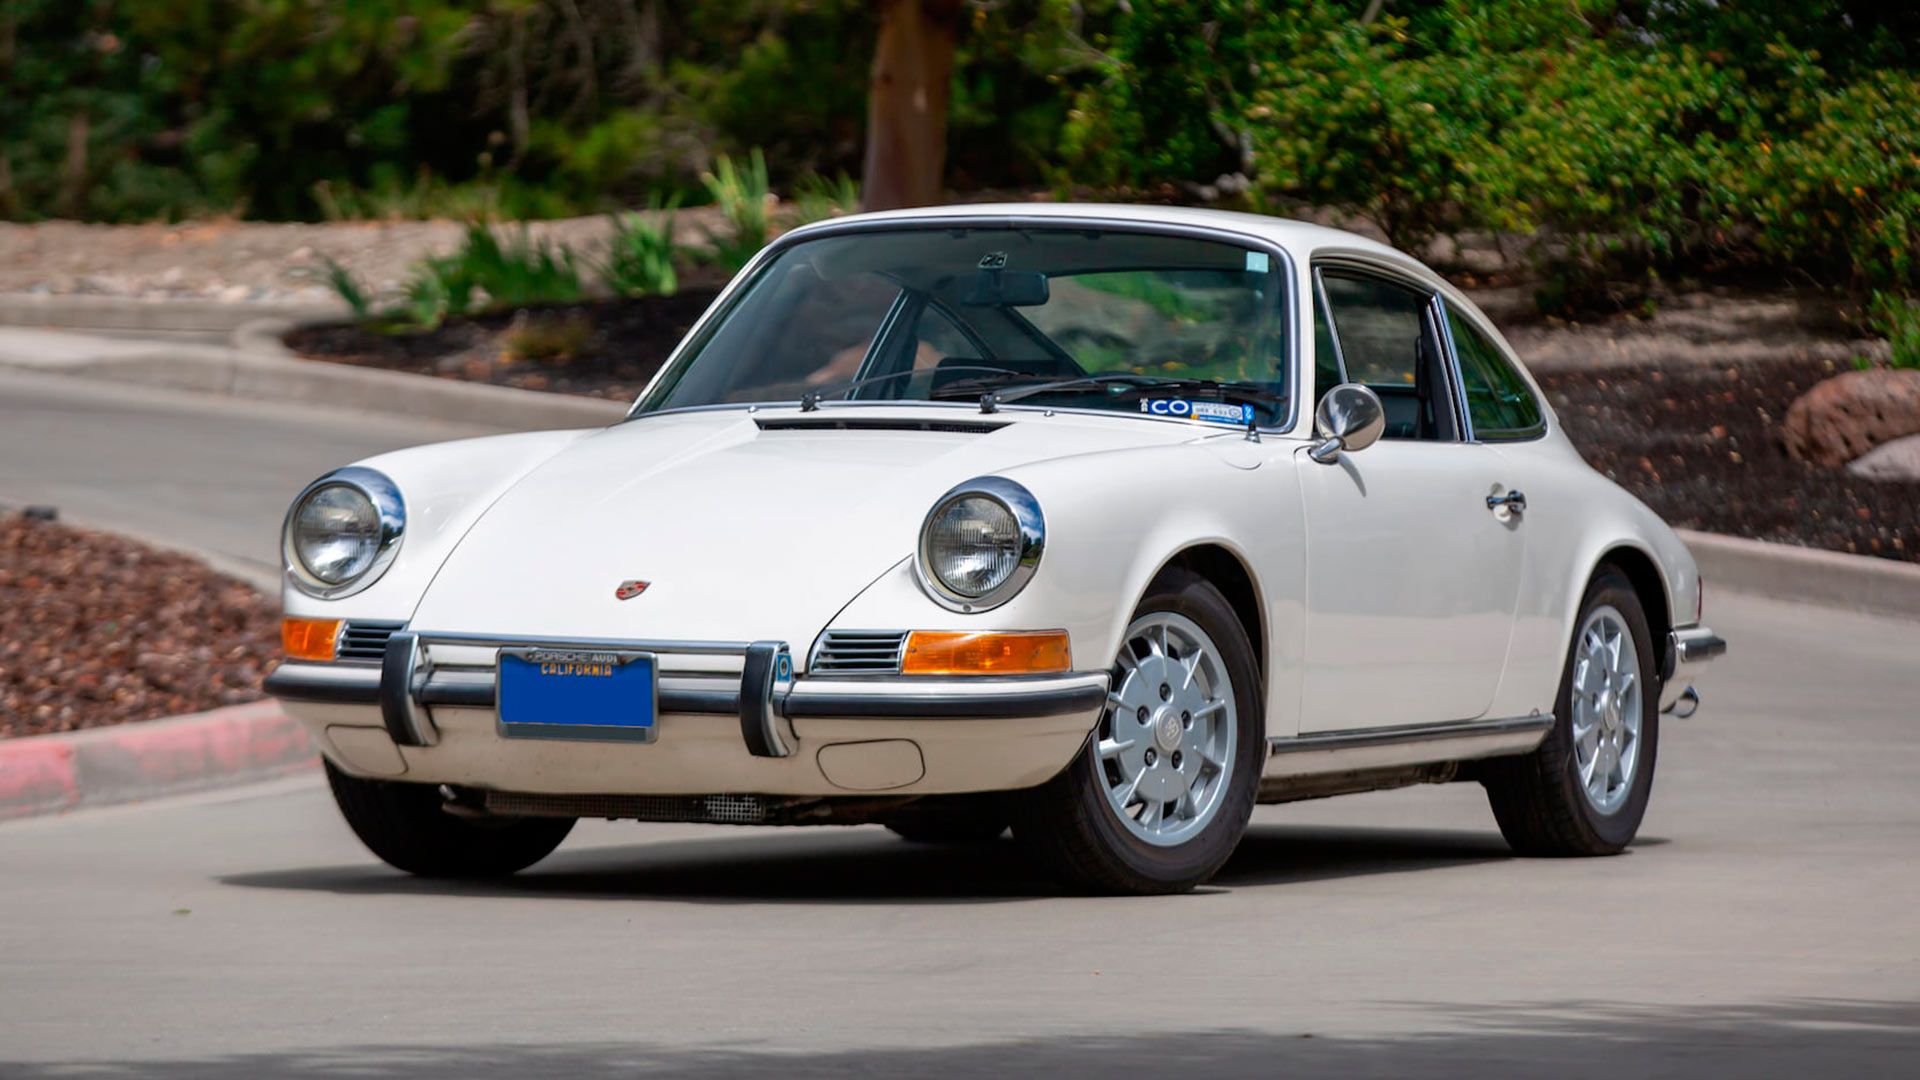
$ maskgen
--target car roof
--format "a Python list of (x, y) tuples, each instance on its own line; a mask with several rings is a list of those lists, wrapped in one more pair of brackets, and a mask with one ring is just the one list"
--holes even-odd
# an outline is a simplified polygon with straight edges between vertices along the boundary
[(944, 205), (858, 214), (829, 219), (793, 230), (796, 234), (857, 223), (908, 222), (954, 218), (1011, 218), (1077, 220), (1091, 219), (1205, 227), (1255, 236), (1302, 256), (1332, 250), (1368, 255), (1431, 272), (1405, 253), (1356, 233), (1288, 218), (1213, 209), (1142, 204), (1029, 202)]

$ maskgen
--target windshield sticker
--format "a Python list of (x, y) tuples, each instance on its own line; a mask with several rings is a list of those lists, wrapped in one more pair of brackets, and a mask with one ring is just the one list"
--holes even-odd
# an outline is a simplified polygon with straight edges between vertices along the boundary
[(1246, 272), (1264, 274), (1269, 272), (1269, 256), (1266, 252), (1246, 251)]
[(1004, 252), (996, 251), (987, 253), (979, 259), (978, 267), (983, 270), (997, 270), (1002, 269), (1008, 264), (1008, 255)]
[(1153, 415), (1240, 425), (1251, 423), (1253, 418), (1253, 406), (1233, 403), (1179, 399), (1142, 399), (1139, 411)]

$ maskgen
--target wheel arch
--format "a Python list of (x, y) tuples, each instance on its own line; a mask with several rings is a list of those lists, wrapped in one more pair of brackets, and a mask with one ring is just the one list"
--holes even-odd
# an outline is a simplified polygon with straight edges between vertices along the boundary
[[(1617, 569), (1627, 578), (1641, 602), (1648, 621), (1656, 658), (1660, 656), (1668, 635), (1674, 625), (1671, 602), (1665, 578), (1658, 564), (1650, 553), (1634, 545), (1623, 543), (1607, 549), (1599, 558), (1581, 591), (1604, 569), (1610, 567)], [(1579, 615), (1576, 604), (1575, 619)]]
[(1148, 580), (1148, 587), (1171, 567), (1184, 569), (1208, 581), (1220, 590), (1239, 619), (1253, 650), (1258, 674), (1264, 684), (1267, 678), (1267, 633), (1264, 603), (1255, 577), (1242, 556), (1219, 543), (1199, 542), (1176, 551), (1159, 566)]

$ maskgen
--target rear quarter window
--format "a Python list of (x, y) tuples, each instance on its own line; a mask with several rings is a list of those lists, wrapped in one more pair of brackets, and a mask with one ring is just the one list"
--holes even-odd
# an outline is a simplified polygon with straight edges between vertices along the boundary
[(1457, 356), (1460, 376), (1474, 437), (1485, 442), (1531, 438), (1545, 431), (1544, 413), (1525, 381), (1491, 341), (1449, 308), (1447, 317)]

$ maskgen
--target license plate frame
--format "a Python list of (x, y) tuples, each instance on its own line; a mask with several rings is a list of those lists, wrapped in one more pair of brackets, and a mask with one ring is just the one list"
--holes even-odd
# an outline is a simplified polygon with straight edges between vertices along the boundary
[[(495, 665), (496, 730), (503, 738), (578, 741), (651, 743), (657, 740), (659, 716), (659, 672), (656, 654), (642, 650), (543, 647), (502, 647)], [(596, 722), (629, 710), (633, 713), (620, 723)], [(551, 719), (563, 715), (586, 715), (588, 719)], [(604, 674), (588, 673), (593, 668), (607, 668)], [(569, 666), (579, 671), (547, 670)]]

